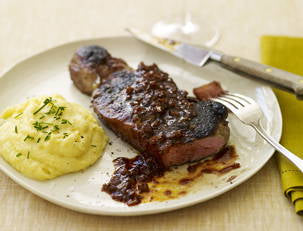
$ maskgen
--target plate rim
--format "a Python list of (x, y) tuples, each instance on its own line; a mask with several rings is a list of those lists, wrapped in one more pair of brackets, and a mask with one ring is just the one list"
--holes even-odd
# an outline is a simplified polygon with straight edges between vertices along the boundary
[[(15, 182), (32, 193), (38, 196), (59, 206), (67, 208), (71, 210), (88, 214), (100, 215), (115, 216), (137, 216), (155, 214), (162, 213), (179, 209), (191, 206), (211, 199), (223, 194), (224, 193), (231, 190), (249, 179), (257, 173), (269, 160), (275, 152), (275, 148), (272, 148), (271, 152), (262, 164), (261, 164), (246, 176), (233, 183), (232, 185), (226, 186), (212, 194), (202, 198), (194, 200), (182, 202), (176, 204), (168, 207), (158, 208), (147, 210), (143, 208), (135, 211), (107, 211), (91, 208), (83, 204), (83, 206), (77, 206), (70, 202), (66, 201), (62, 203), (62, 201), (54, 199), (54, 198), (46, 194), (40, 192), (39, 190), (27, 183), (7, 169), (0, 165), (0, 170)], [(13, 64), (7, 67), (0, 75), (0, 79), (1, 79), (20, 65), (28, 60), (36, 57), (43, 54), (62, 47), (73, 44), (80, 43), (86, 43), (91, 41), (93, 43), (98, 40), (126, 39), (137, 40), (129, 36), (105, 36), (103, 37), (89, 38), (71, 41), (62, 43), (57, 45), (35, 53), (31, 55), (21, 59), (17, 61)], [(283, 122), (281, 110), (278, 100), (272, 89), (268, 86), (264, 85), (262, 87), (267, 90), (267, 93), (270, 93), (277, 106), (277, 115), (275, 115), (280, 123), (275, 125), (277, 130), (275, 137), (280, 141), (282, 134), (282, 130)], [(9, 167), (16, 171), (15, 169), (10, 166)]]

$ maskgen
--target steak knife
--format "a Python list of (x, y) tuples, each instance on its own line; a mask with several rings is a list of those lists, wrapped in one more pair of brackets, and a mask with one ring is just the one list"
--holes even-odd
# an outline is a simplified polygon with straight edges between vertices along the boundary
[(225, 54), (222, 52), (204, 47), (196, 46), (170, 39), (156, 37), (134, 28), (125, 29), (132, 34), (136, 38), (155, 47), (159, 48), (196, 66), (204, 66), (208, 60), (216, 61), (222, 64), (226, 67), (233, 70), (242, 72), (262, 80), (274, 86), (292, 93), (295, 94), (298, 99), (303, 99), (303, 77), (283, 70), (242, 58)]

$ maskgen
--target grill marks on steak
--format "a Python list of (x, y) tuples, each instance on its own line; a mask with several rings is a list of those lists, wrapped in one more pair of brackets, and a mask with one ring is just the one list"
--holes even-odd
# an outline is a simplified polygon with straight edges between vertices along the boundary
[(137, 70), (133, 71), (129, 69), (115, 72), (106, 77), (98, 89), (95, 90), (92, 99), (93, 108), (96, 113), (114, 132), (141, 152), (145, 152), (153, 155), (167, 167), (173, 165), (177, 165), (192, 161), (198, 160), (209, 155), (219, 152), (227, 143), (229, 136), (229, 129), (225, 120), (227, 116), (227, 109), (222, 105), (212, 101), (198, 101), (196, 98), (188, 97), (187, 91), (179, 90), (173, 80), (169, 78), (167, 73), (161, 71), (156, 64), (148, 66), (141, 63)]

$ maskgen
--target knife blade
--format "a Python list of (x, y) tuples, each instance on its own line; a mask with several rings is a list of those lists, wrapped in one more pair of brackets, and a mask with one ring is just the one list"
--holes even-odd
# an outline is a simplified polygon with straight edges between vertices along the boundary
[(292, 93), (296, 95), (298, 99), (303, 99), (303, 77), (283, 70), (242, 58), (225, 54), (222, 52), (211, 49), (201, 46), (196, 46), (171, 39), (165, 38), (160, 38), (141, 31), (134, 28), (127, 28), (126, 30), (139, 40), (165, 51), (186, 61), (187, 62), (200, 67), (204, 66), (208, 60), (216, 61), (222, 64), (226, 67), (233, 70), (243, 72), (251, 76), (267, 82), (268, 83), (273, 86)]
[(202, 66), (205, 64), (212, 54), (212, 51), (206, 48), (205, 49), (201, 49), (197, 47), (193, 46), (189, 44), (179, 42), (171, 39), (161, 38), (147, 34), (136, 29), (132, 28), (127, 28), (126, 30), (132, 34), (132, 35), (138, 39), (156, 47), (163, 50), (173, 54), (174, 55), (194, 65), (198, 66)]

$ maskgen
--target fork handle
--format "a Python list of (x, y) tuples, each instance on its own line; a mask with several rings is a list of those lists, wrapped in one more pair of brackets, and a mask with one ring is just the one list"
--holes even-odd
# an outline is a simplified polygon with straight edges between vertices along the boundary
[(250, 75), (266, 81), (267, 82), (272, 84), (277, 87), (288, 90), (289, 91), (295, 93), (298, 99), (303, 99), (303, 79), (301, 76), (276, 68), (266, 65), (262, 64), (246, 59), (223, 54), (220, 58), (220, 62), (235, 70), (241, 71)]
[(259, 123), (258, 125), (254, 124), (250, 124), (257, 132), (262, 138), (263, 138), (270, 144), (279, 152), (283, 155), (290, 161), (302, 172), (303, 172), (303, 160), (291, 152), (289, 151), (280, 144), (277, 142), (269, 135), (267, 133), (262, 127), (259, 121)]

